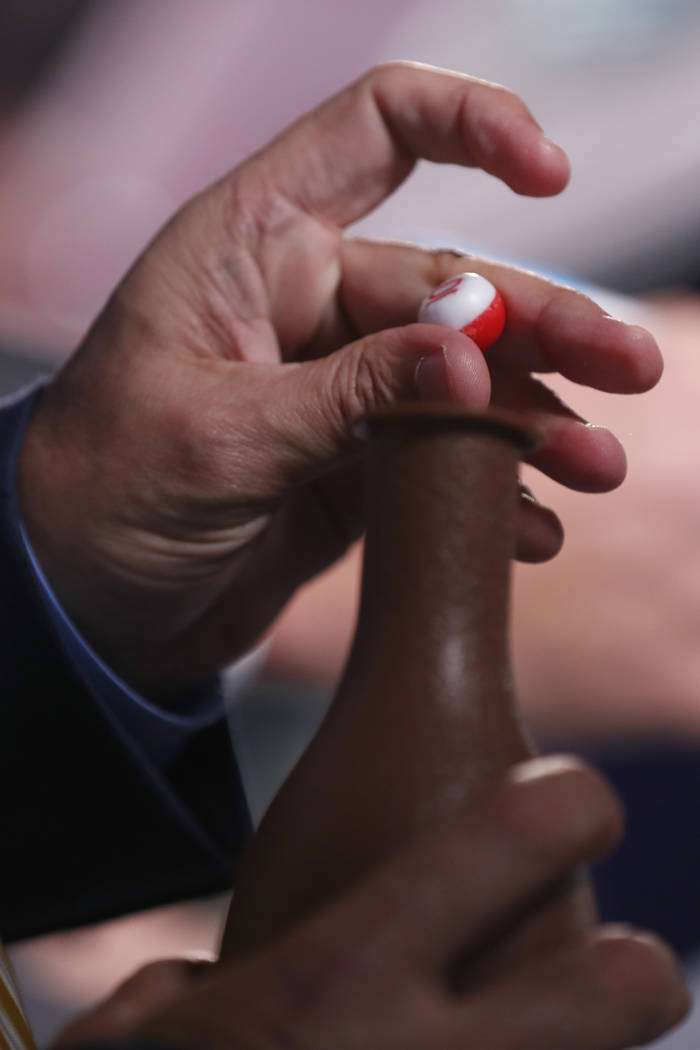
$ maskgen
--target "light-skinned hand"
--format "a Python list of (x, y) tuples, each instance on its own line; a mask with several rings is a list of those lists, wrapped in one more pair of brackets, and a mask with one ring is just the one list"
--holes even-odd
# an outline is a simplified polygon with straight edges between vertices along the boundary
[[(407, 177), (418, 158), (482, 168), (522, 194), (546, 196), (563, 190), (570, 170), (564, 153), (546, 138), (522, 101), (501, 87), (428, 67), (398, 63), (377, 68), (308, 115), (180, 211), (127, 274), (80, 347), (45, 392), (25, 439), (19, 473), (20, 502), (31, 541), (68, 614), (114, 668), (143, 692), (166, 694), (215, 671), (251, 646), (299, 585), (336, 560), (362, 529), (359, 445), (352, 428), (362, 414), (402, 399), (439, 398), (478, 408), (492, 402), (524, 412), (543, 429), (543, 441), (531, 462), (564, 485), (585, 491), (608, 490), (623, 480), (625, 453), (607, 429), (589, 427), (530, 374), (555, 371), (604, 391), (632, 393), (654, 386), (662, 367), (653, 337), (608, 317), (585, 296), (515, 269), (418, 247), (343, 238), (343, 229), (375, 207)], [(413, 324), (422, 297), (447, 275), (475, 269), (492, 279), (504, 296), (509, 317), (505, 334), (485, 359), (468, 338), (440, 327)], [(519, 556), (534, 561), (553, 556), (561, 542), (561, 527), (552, 512), (523, 498)]]

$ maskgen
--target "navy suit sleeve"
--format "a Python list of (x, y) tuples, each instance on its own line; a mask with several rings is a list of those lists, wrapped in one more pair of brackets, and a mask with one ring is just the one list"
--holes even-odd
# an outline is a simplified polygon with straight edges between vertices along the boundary
[(6, 940), (20, 939), (230, 887), (238, 853), (250, 830), (247, 808), (224, 719), (194, 733), (165, 772), (151, 761), (90, 689), (66, 653), (47, 610), (21, 537), (15, 489), (16, 464), (24, 429), (42, 389), (36, 388), (0, 403), (0, 747), (1, 878), (0, 928)]

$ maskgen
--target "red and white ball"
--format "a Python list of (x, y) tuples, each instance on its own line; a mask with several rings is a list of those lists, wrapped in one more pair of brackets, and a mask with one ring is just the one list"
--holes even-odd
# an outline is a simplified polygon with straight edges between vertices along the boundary
[(484, 351), (498, 339), (505, 325), (505, 306), (501, 295), (492, 283), (478, 273), (466, 272), (449, 278), (434, 289), (423, 301), (419, 309), (418, 322), (436, 324), (462, 331), (468, 336)]

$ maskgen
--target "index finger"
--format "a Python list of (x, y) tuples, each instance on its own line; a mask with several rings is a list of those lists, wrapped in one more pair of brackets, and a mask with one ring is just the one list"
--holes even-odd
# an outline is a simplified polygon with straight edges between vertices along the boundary
[(563, 150), (547, 138), (521, 99), (500, 85), (417, 63), (395, 62), (379, 66), (305, 116), (234, 173), (235, 180), (252, 180), (252, 193), (257, 186), (326, 221), (345, 227), (373, 209), (407, 177), (418, 158), (479, 168), (505, 181), (517, 194), (548, 196), (562, 191), (569, 178), (569, 162)]
[(659, 379), (664, 365), (654, 337), (643, 328), (614, 319), (584, 293), (528, 271), (507, 264), (491, 262), (456, 251), (427, 249), (417, 245), (347, 238), (343, 244), (342, 304), (345, 316), (356, 332), (364, 333), (414, 322), (421, 302), (431, 289), (453, 274), (472, 269), (491, 280), (505, 299), (507, 320), (504, 334), (486, 354), (489, 365), (502, 365), (521, 372), (559, 372), (569, 380), (611, 393), (638, 393), (652, 388)]

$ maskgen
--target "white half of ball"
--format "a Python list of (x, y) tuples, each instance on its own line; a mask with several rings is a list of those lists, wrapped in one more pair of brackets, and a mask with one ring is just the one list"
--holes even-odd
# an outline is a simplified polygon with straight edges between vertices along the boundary
[[(467, 272), (448, 279), (436, 288), (423, 301), (418, 312), (418, 321), (422, 323), (437, 324), (458, 330), (470, 324), (490, 306), (496, 294), (496, 289), (492, 283), (478, 273)], [(446, 294), (440, 294), (443, 289)]]

